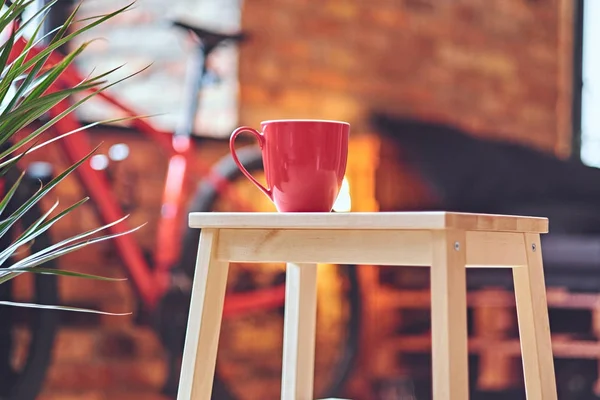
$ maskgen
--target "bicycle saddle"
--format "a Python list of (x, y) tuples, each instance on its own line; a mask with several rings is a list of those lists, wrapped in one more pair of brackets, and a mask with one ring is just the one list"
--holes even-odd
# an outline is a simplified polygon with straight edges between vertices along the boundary
[(200, 27), (194, 26), (180, 20), (174, 20), (173, 24), (178, 27), (183, 28), (194, 34), (207, 48), (214, 48), (224, 41), (231, 40), (237, 43), (239, 43), (248, 37), (244, 32), (226, 33), (211, 31)]

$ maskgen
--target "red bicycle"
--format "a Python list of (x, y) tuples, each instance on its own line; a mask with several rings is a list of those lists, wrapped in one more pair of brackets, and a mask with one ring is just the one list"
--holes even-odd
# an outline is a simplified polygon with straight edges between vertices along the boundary
[[(209, 72), (206, 60), (222, 45), (239, 43), (246, 39), (245, 32), (227, 33), (210, 31), (176, 20), (172, 25), (191, 36), (197, 44), (187, 79), (188, 95), (185, 101), (185, 118), (176, 132), (163, 132), (142, 119), (132, 119), (131, 127), (161, 147), (169, 161), (161, 203), (156, 212), (160, 214), (153, 255), (149, 261), (135, 235), (123, 235), (114, 239), (114, 246), (139, 300), (139, 323), (153, 325), (169, 355), (170, 373), (163, 392), (174, 397), (177, 390), (199, 231), (187, 229), (187, 213), (193, 211), (275, 211), (271, 203), (259, 196), (227, 154), (214, 165), (204, 165), (195, 148), (205, 140), (192, 134), (192, 126), (198, 107), (198, 94), (204, 87)], [(278, 398), (280, 382), (285, 273), (285, 265), (255, 265), (231, 265), (213, 395), (216, 400)], [(331, 266), (320, 267), (315, 390), (319, 398), (339, 395), (351, 371), (358, 351), (361, 316), (361, 294), (355, 266)], [(4, 319), (0, 334), (0, 398), (12, 400), (33, 400), (38, 393), (50, 361), (55, 332), (59, 328), (57, 311), (31, 310), (28, 325), (27, 358), (15, 367), (15, 343), (23, 340), (23, 318)], [(87, 163), (76, 170), (79, 183), (90, 197), (102, 223), (108, 223), (121, 218), (126, 214), (113, 190), (107, 172)], [(81, 159), (92, 150), (87, 132), (83, 131), (54, 141), (71, 164)], [(35, 302), (60, 305), (55, 276), (35, 276)], [(238, 150), (238, 157), (248, 170), (264, 183), (260, 150), (251, 144)], [(59, 121), (50, 134), (56, 136), (81, 128), (82, 124), (72, 113)], [(55, 83), (62, 87), (72, 87), (82, 80), (82, 74), (72, 65)], [(135, 116), (137, 112), (112, 95), (103, 92), (97, 95), (126, 115)], [(49, 176), (47, 165), (37, 163), (27, 166), (29, 174), (38, 182)], [(67, 109), (70, 103), (65, 101), (50, 111), (52, 118)], [(129, 229), (124, 223), (111, 226), (111, 233), (121, 233)], [(9, 299), (13, 296), (8, 285), (2, 285), (0, 296)], [(198, 184), (191, 198), (185, 194), (190, 181)], [(16, 54), (27, 44), (22, 39), (13, 46)], [(59, 62), (62, 55), (55, 51), (48, 62)], [(44, 49), (43, 44), (29, 50), (33, 56)], [(190, 167), (192, 160), (201, 173), (196, 175)], [(50, 237), (44, 237), (38, 245), (50, 243)], [(32, 219), (42, 211), (36, 208), (32, 213)], [(50, 20), (62, 20), (55, 15)]]

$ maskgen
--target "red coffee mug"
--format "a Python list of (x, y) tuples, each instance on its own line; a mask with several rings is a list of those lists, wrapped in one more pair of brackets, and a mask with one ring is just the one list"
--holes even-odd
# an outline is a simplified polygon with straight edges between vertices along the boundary
[[(261, 122), (262, 133), (250, 127), (240, 127), (233, 131), (230, 140), (230, 149), (235, 162), (243, 174), (259, 188), (275, 205), (279, 212), (330, 212), (338, 196), (346, 169), (350, 126), (347, 122), (321, 120), (274, 120)], [(255, 136), (260, 144), (268, 189), (260, 184), (244, 167), (239, 161), (235, 151), (234, 143), (237, 136), (245, 131)]]

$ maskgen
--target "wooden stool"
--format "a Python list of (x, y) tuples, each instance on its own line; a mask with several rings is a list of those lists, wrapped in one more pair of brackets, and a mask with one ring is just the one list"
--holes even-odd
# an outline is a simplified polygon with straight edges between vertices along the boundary
[(189, 226), (202, 229), (197, 261), (178, 396), (178, 400), (210, 400), (229, 262), (287, 262), (282, 388), (281, 399), (286, 400), (313, 400), (313, 383), (316, 311), (316, 263), (344, 264), (429, 266), (431, 270), (433, 396), (435, 400), (468, 400), (468, 360), (467, 337), (466, 267), (513, 268), (513, 272), (527, 399), (553, 400), (557, 397), (540, 241), (540, 233), (547, 233), (548, 219), (509, 216), (434, 212), (411, 212), (383, 213), (191, 213), (189, 219)]

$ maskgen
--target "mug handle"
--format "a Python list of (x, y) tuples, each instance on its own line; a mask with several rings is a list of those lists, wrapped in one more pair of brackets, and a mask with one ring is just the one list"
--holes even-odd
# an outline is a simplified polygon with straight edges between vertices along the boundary
[(265, 141), (264, 136), (260, 132), (255, 129), (248, 127), (239, 127), (232, 132), (230, 139), (230, 151), (233, 159), (235, 163), (243, 174), (253, 183), (268, 197), (272, 200), (272, 190), (266, 188), (255, 179), (247, 170), (239, 160), (234, 147), (235, 139), (242, 133), (247, 132), (253, 135), (257, 140), (262, 151)]

